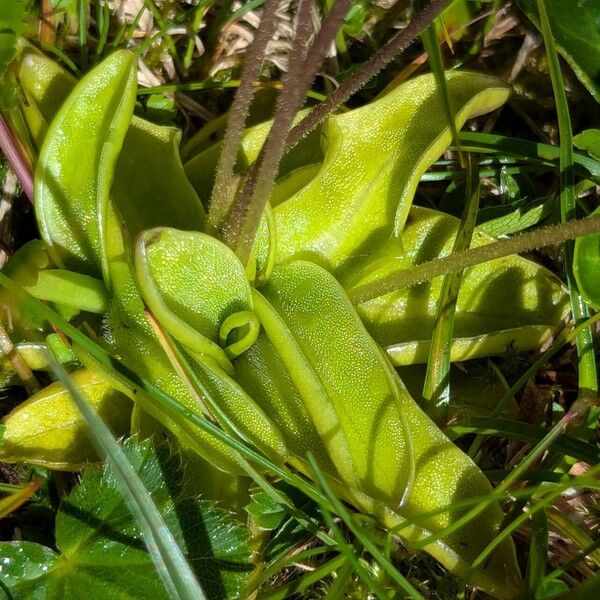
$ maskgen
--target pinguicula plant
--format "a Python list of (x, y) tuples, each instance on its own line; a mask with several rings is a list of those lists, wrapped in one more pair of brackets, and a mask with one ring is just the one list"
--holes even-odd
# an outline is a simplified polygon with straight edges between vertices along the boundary
[[(386, 553), (395, 539), (410, 549), (422, 549), (462, 581), (496, 598), (515, 598), (524, 587), (511, 535), (501, 534), (505, 517), (500, 504), (513, 480), (494, 488), (472, 458), (464, 451), (442, 431), (450, 411), (449, 363), (539, 347), (567, 315), (574, 297), (552, 272), (515, 253), (599, 231), (598, 218), (572, 222), (497, 241), (498, 233), (474, 222), (480, 194), (476, 159), (456, 135), (467, 120), (500, 108), (509, 98), (510, 88), (491, 76), (460, 70), (418, 76), (387, 90), (363, 107), (341, 111), (336, 109), (429, 26), (448, 1), (434, 0), (321, 104), (305, 108), (306, 96), (352, 3), (336, 0), (315, 32), (309, 0), (298, 0), (287, 74), (270, 121), (246, 128), (263, 54), (273, 32), (278, 0), (265, 0), (260, 28), (245, 56), (241, 79), (221, 140), (212, 141), (203, 129), (180, 149), (181, 131), (134, 116), (137, 94), (136, 54), (128, 50), (114, 50), (78, 80), (53, 60), (21, 38), (14, 41), (15, 54), (4, 80), (18, 81), (18, 94), (3, 112), (2, 146), (33, 202), (40, 236), (16, 251), (3, 269), (4, 337), (12, 346), (5, 360), (6, 381), (24, 380), (31, 394), (5, 418), (0, 459), (70, 472), (106, 456), (110, 464), (104, 478), (115, 477), (164, 585), (160, 597), (200, 597), (204, 594), (180, 549), (181, 536), (155, 508), (156, 494), (128, 461), (141, 461), (149, 446), (120, 448), (110, 434), (167, 440), (195, 466), (222, 491), (221, 505), (235, 507), (251, 485), (262, 487), (263, 500), (319, 538), (328, 552), (342, 556), (377, 597), (390, 588), (403, 597), (422, 598), (421, 592), (398, 571)], [(453, 142), (458, 144), (468, 177), (464, 219), (412, 204), (417, 185), (425, 172)], [(67, 530), (62, 520), (55, 537), (62, 553), (35, 557), (28, 545), (23, 570), (47, 568), (26, 584), (0, 572), (0, 582), (17, 597), (77, 597), (65, 561), (77, 558), (66, 546)], [(384, 573), (385, 584), (359, 562), (340, 532), (340, 522), (354, 534)], [(402, 367), (427, 365), (423, 395), (414, 397), (402, 380)], [(575, 273), (584, 292), (597, 295), (593, 281), (587, 280), (584, 241), (575, 252), (584, 255)], [(322, 522), (294, 500), (294, 487), (321, 507)], [(231, 594), (251, 594), (260, 583), (259, 570)], [(33, 371), (55, 374), (56, 380), (38, 389)], [(18, 542), (6, 542), (0, 548), (18, 562)], [(85, 487), (93, 476), (86, 473), (76, 502), (86, 507)], [(544, 439), (530, 454), (532, 463), (554, 439)], [(381, 545), (362, 531), (368, 521)], [(133, 585), (132, 597), (142, 597), (144, 588)], [(208, 594), (229, 595), (226, 588)]]

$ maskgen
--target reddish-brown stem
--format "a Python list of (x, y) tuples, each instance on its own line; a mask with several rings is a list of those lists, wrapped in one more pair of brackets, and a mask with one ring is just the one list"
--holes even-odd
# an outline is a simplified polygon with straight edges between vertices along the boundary
[(263, 10), (260, 26), (251, 45), (246, 52), (240, 85), (236, 93), (227, 125), (215, 178), (210, 205), (207, 225), (210, 232), (215, 233), (223, 226), (223, 222), (231, 208), (234, 200), (234, 169), (237, 157), (237, 152), (254, 93), (256, 88), (255, 84), (265, 52), (266, 47), (273, 33), (276, 21), (275, 14), (280, 2), (276, 0), (267, 0)]
[(6, 158), (11, 168), (15, 174), (25, 194), (32, 203), (34, 198), (33, 177), (30, 166), (25, 158), (21, 149), (9, 128), (4, 118), (0, 113), (0, 149)]
[(347, 100), (402, 52), (425, 30), (450, 2), (450, 0), (432, 0), (422, 11), (413, 18), (407, 26), (371, 57), (369, 61), (359, 70), (354, 73), (323, 102), (316, 107), (297, 125), (292, 129), (286, 142), (286, 152), (292, 148), (318, 125), (329, 114), (338, 106)]
[(247, 259), (262, 214), (268, 201), (270, 189), (277, 174), (278, 166), (284, 151), (284, 146), (295, 115), (302, 105), (307, 92), (321, 65), (340, 25), (351, 4), (349, 0), (337, 0), (327, 16), (311, 47), (307, 50), (307, 41), (310, 35), (310, 3), (300, 2), (296, 35), (290, 59), (290, 67), (283, 91), (278, 101), (271, 129), (264, 145), (250, 172), (233, 209), (229, 226), (225, 233), (224, 239), (236, 252), (243, 262)]

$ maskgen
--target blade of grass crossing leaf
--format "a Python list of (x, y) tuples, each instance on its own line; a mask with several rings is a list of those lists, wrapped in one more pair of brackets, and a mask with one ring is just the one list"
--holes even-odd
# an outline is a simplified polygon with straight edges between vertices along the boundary
[[(430, 518), (444, 513), (461, 511), (477, 505), (481, 502), (487, 500), (488, 494), (471, 497), (460, 501), (456, 501), (433, 510), (424, 512), (391, 529), (390, 533), (397, 533), (409, 527), (414, 524), (419, 524), (426, 521)], [(559, 494), (572, 487), (580, 487), (584, 489), (598, 489), (598, 482), (588, 477), (575, 477), (563, 475), (559, 481), (550, 483), (555, 491)], [(505, 491), (499, 498), (500, 501), (528, 500), (539, 493), (539, 485), (534, 487), (516, 488)], [(522, 475), (521, 480), (524, 481), (532, 479), (530, 476), (531, 471), (527, 471)]]
[[(144, 397), (159, 411), (182, 426), (200, 427), (228, 445), (246, 458), (298, 489), (319, 504), (331, 507), (329, 500), (314, 485), (295, 473), (278, 465), (240, 440), (230, 435), (202, 416), (192, 411), (152, 384), (139, 376), (78, 329), (61, 317), (53, 310), (26, 292), (22, 287), (0, 272), (0, 285), (11, 294), (13, 300), (17, 300), (40, 322), (46, 321), (73, 341), (79, 347), (78, 356), (84, 364), (101, 369), (115, 382), (119, 384), (118, 388), (131, 397)], [(325, 544), (332, 541), (324, 538)]]
[(51, 353), (49, 358), (56, 375), (69, 392), (88, 426), (90, 438), (99, 454), (109, 460), (113, 467), (123, 495), (142, 533), (143, 539), (157, 571), (172, 598), (191, 600), (202, 600), (206, 597), (186, 559), (144, 485), (107, 426), (89, 405), (75, 386), (68, 374)]
[[(239, 88), (241, 84), (241, 80), (233, 79), (221, 82), (217, 81), (208, 81), (192, 82), (168, 84), (146, 88), (140, 88), (137, 92), (138, 96), (154, 95), (173, 92), (179, 92), (211, 90), (218, 90)], [(280, 90), (283, 84), (279, 81), (255, 81), (253, 84), (255, 88), (262, 88), (267, 89)], [(325, 96), (317, 91), (309, 90), (306, 96), (313, 99), (320, 101), (324, 100)], [(222, 124), (219, 120), (223, 117), (219, 117), (215, 121), (207, 124), (206, 127), (214, 127), (215, 130), (221, 128)], [(182, 151), (185, 153), (191, 153), (191, 149), (187, 147)], [(194, 136), (194, 142), (198, 136)], [(495, 174), (495, 171), (490, 172)], [(183, 158), (186, 158), (184, 154)]]
[[(576, 202), (574, 190), (574, 174), (572, 130), (566, 95), (557, 51), (554, 42), (544, 0), (537, 0), (544, 41), (556, 105), (559, 126), (560, 148), (559, 168), (560, 172), (560, 189), (561, 219), (563, 223), (576, 217)], [(581, 332), (577, 338), (577, 346), (579, 362), (579, 387), (597, 393), (598, 385), (592, 331), (588, 329)], [(571, 304), (573, 316), (576, 324), (589, 317), (589, 312), (586, 305), (579, 295), (572, 272), (573, 256), (573, 243), (568, 241), (565, 245), (567, 280), (571, 298)]]
[(262, 600), (283, 600), (294, 596), (294, 594), (301, 592), (312, 584), (317, 583), (342, 566), (346, 560), (345, 555), (339, 555), (321, 565), (301, 579), (292, 581), (272, 592), (260, 595)]
[[(571, 330), (560, 334), (553, 345), (547, 350), (524, 372), (499, 401), (490, 416), (495, 417), (502, 412), (510, 401), (536, 372), (541, 368), (555, 355), (559, 352), (564, 345), (575, 340), (580, 332), (592, 326), (596, 322), (600, 319), (600, 311)], [(468, 452), (469, 456), (475, 457), (480, 447), (483, 440), (482, 436), (477, 436), (474, 440)]]
[(556, 440), (564, 431), (571, 419), (570, 415), (568, 419), (565, 417), (550, 430), (547, 435), (534, 446), (527, 455), (525, 455), (518, 465), (506, 478), (496, 486), (486, 499), (463, 515), (456, 519), (452, 525), (441, 530), (411, 545), (414, 548), (422, 548), (428, 544), (451, 534), (479, 515), (493, 502), (500, 500), (503, 494), (511, 488), (513, 484), (521, 479), (524, 472), (531, 468), (532, 466)]
[[(531, 443), (537, 443), (544, 438), (548, 430), (543, 427), (513, 420), (494, 417), (470, 417), (450, 426), (446, 429), (447, 435), (452, 433), (462, 435), (466, 433), (476, 433), (501, 437), (507, 437)], [(594, 445), (572, 436), (560, 435), (553, 441), (553, 449), (579, 460), (583, 460), (592, 464), (600, 461), (600, 452)]]
[(546, 574), (546, 568), (548, 560), (548, 522), (544, 511), (540, 511), (531, 517), (532, 527), (532, 538), (529, 547), (529, 552), (527, 568), (525, 578), (525, 586), (530, 598), (534, 598), (538, 597), (538, 592), (541, 588)]
[[(151, 326), (157, 335), (159, 341), (169, 360), (192, 395), (197, 397), (204, 409), (203, 412), (209, 412), (224, 430), (232, 436), (237, 438), (255, 450), (254, 445), (220, 407), (218, 402), (214, 399), (207, 388), (194, 371), (180, 346), (161, 330), (160, 326), (151, 315), (147, 315)], [(251, 478), (276, 502), (284, 506), (297, 521), (314, 535), (326, 543), (330, 544), (334, 541), (319, 530), (319, 524), (295, 507), (293, 503), (273, 486), (244, 458), (240, 456), (240, 464)]]
[[(450, 398), (450, 352), (452, 344), (454, 319), (458, 297), (462, 281), (463, 271), (457, 272), (445, 275), (437, 305), (437, 313), (433, 331), (429, 356), (423, 392), (423, 399), (426, 411), (436, 422), (441, 423), (446, 422)], [(478, 212), (480, 194), (477, 161), (468, 154), (466, 158), (467, 164), (466, 196), (463, 217), (459, 224), (452, 252), (458, 252), (466, 249), (470, 246)]]
[[(456, 146), (460, 164), (464, 168), (466, 168), (465, 158), (462, 151), (455, 120), (455, 111), (451, 105), (446, 82), (443, 58), (440, 46), (438, 42), (438, 30), (437, 25), (440, 18), (438, 16), (421, 36), (424, 48), (428, 55), (428, 61), (432, 72), (436, 80), (438, 91), (442, 97), (444, 109), (453, 139)], [(424, 3), (423, 0), (413, 0), (412, 5), (422, 9)]]
[[(335, 522), (331, 513), (325, 509), (321, 513), (327, 526), (332, 533), (337, 543), (337, 547), (346, 560), (346, 564), (350, 564), (354, 571), (366, 586), (368, 590), (374, 594), (380, 600), (386, 600), (388, 597), (386, 592), (379, 583), (375, 581), (365, 567), (359, 561), (354, 547), (347, 542), (340, 529)], [(317, 476), (323, 478), (322, 473)]]
[[(467, 132), (458, 133), (462, 144), (463, 150), (467, 151), (506, 154), (532, 161), (537, 161), (545, 165), (555, 167), (559, 157), (560, 149), (551, 145), (494, 134)], [(581, 153), (574, 153), (574, 166), (578, 172), (584, 176), (591, 176), (595, 178), (600, 178), (600, 162)]]
[[(531, 504), (527, 512), (523, 512), (501, 531), (497, 535), (471, 564), (471, 569), (476, 569), (483, 565), (487, 559), (500, 544), (529, 519), (533, 520), (534, 527), (536, 527), (535, 517), (549, 506), (562, 494), (562, 490), (552, 490), (541, 494)], [(592, 468), (588, 474), (592, 475), (600, 472), (600, 464), (593, 469)], [(545, 567), (546, 560), (542, 561)]]
[(358, 528), (350, 513), (332, 491), (327, 481), (315, 460), (313, 455), (309, 452), (308, 457), (309, 461), (323, 491), (335, 508), (335, 511), (355, 537), (361, 542), (364, 547), (379, 564), (389, 577), (411, 598), (418, 600), (423, 600), (423, 596), (414, 587), (394, 566), (389, 560), (368, 537), (365, 533)]

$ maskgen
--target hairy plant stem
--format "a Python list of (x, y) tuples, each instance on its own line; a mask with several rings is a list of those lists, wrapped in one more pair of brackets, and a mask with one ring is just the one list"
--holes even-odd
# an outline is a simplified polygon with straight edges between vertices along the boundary
[(267, 0), (264, 7), (260, 25), (252, 43), (246, 52), (241, 77), (240, 85), (235, 95), (226, 129), (218, 164), (210, 204), (207, 222), (208, 232), (214, 234), (220, 232), (235, 199), (234, 170), (237, 157), (237, 153), (256, 87), (255, 85), (264, 56), (266, 47), (273, 34), (276, 22), (275, 14), (281, 0)]
[(231, 214), (228, 225), (224, 230), (223, 239), (236, 253), (242, 262), (246, 262), (249, 257), (254, 238), (271, 191), (284, 150), (286, 140), (297, 112), (301, 107), (308, 91), (322, 63), (340, 25), (351, 4), (348, 0), (336, 0), (309, 50), (308, 41), (311, 31), (310, 2), (301, 0), (299, 4), (296, 34), (290, 58), (290, 66), (283, 90), (278, 100), (271, 129), (264, 144), (243, 185)]
[(413, 43), (413, 42), (434, 20), (450, 2), (450, 0), (432, 0), (425, 9), (415, 16), (408, 25), (372, 56), (363, 67), (348, 78), (322, 103), (317, 106), (297, 125), (292, 129), (286, 142), (285, 152), (287, 152), (324, 120), (336, 107), (343, 103), (391, 62), (395, 58)]
[(448, 273), (454, 272), (499, 258), (557, 244), (587, 235), (600, 233), (600, 215), (587, 218), (569, 221), (568, 223), (539, 228), (533, 231), (497, 241), (483, 246), (458, 252), (442, 258), (434, 259), (411, 268), (391, 274), (384, 278), (357, 286), (349, 291), (349, 296), (355, 304), (360, 304), (400, 289), (410, 287)]
[(4, 155), (22, 187), (23, 191), (30, 201), (33, 203), (34, 194), (33, 183), (33, 177), (31, 169), (22, 151), (9, 128), (4, 118), (0, 113), (0, 150)]

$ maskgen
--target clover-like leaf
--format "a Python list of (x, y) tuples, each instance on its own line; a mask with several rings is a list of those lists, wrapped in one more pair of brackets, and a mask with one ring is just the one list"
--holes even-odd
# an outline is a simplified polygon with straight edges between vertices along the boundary
[[(150, 597), (157, 600), (169, 599), (139, 536), (139, 532), (123, 498), (120, 494), (110, 468), (106, 468), (104, 474), (91, 468), (85, 472), (81, 482), (62, 503), (56, 519), (56, 550), (26, 541), (0, 543), (0, 584), (0, 597), (22, 600), (41, 598), (48, 600), (73, 600), (81, 598), (82, 591), (89, 600)], [(165, 444), (156, 449), (149, 441), (137, 443), (129, 439), (125, 445), (126, 454), (147, 488), (177, 541), (184, 550), (208, 596), (217, 599), (238, 596), (251, 569), (248, 530), (226, 512), (209, 502), (180, 496), (183, 469), (177, 457), (170, 455)]]

